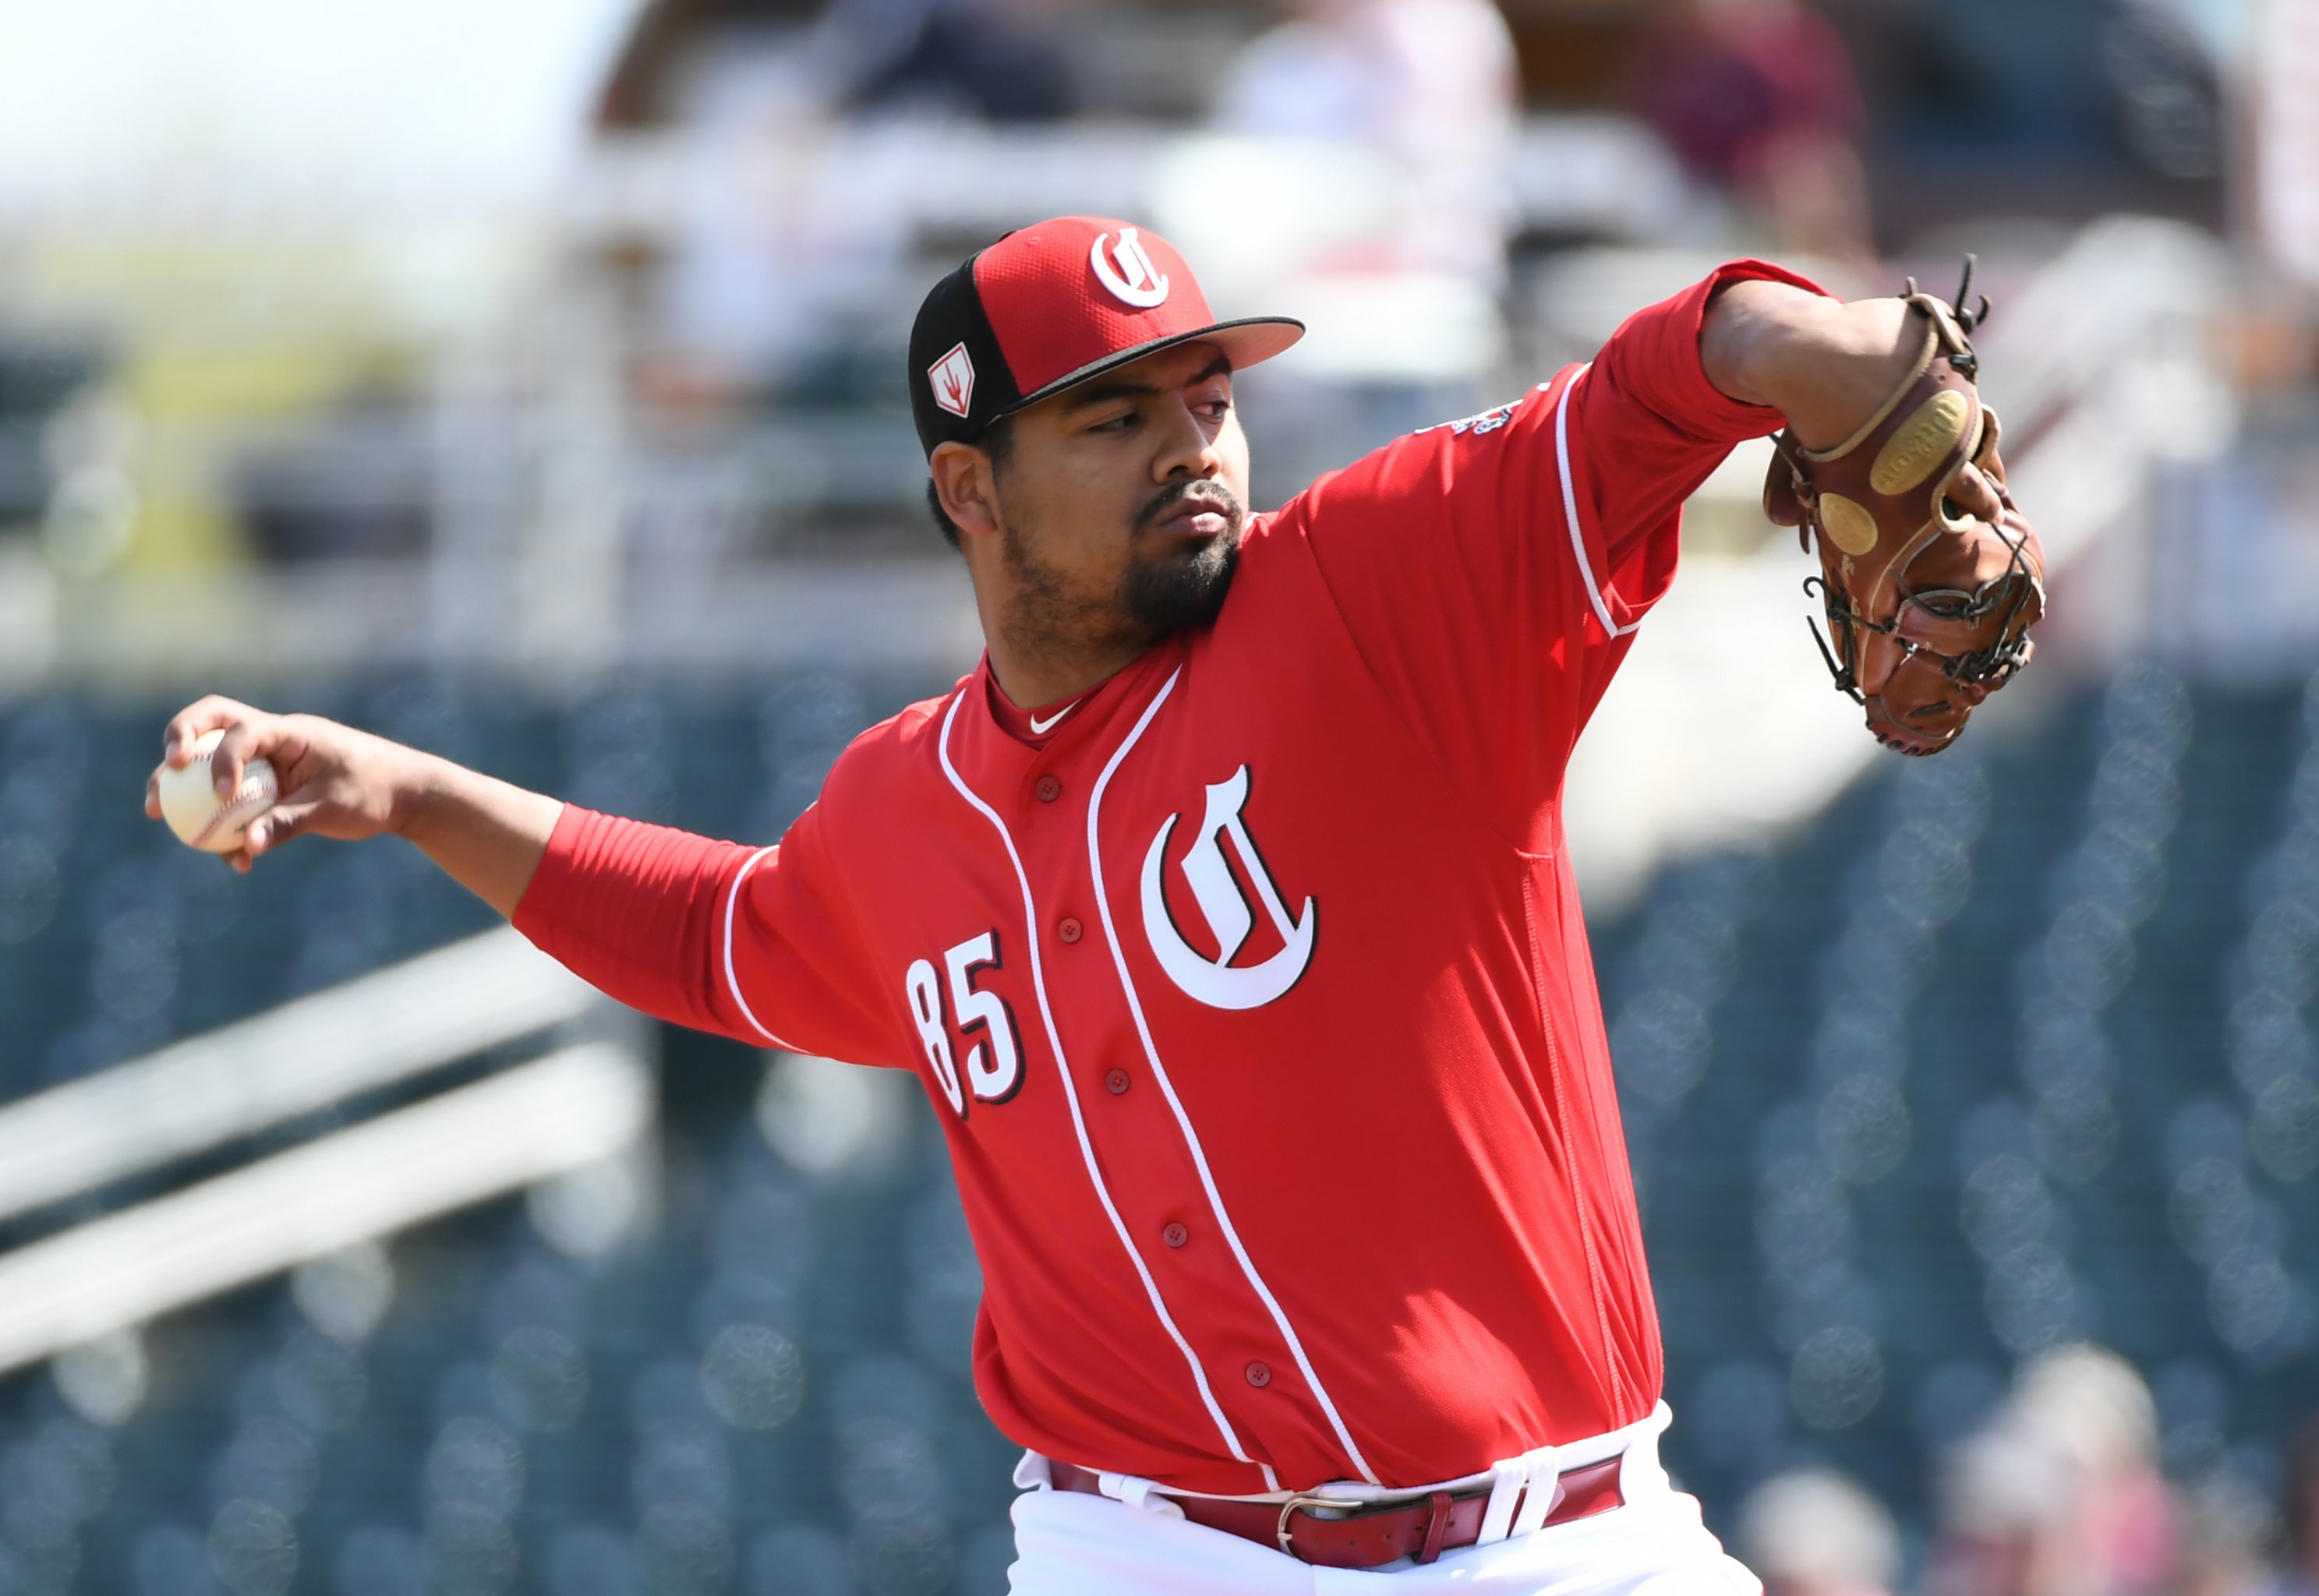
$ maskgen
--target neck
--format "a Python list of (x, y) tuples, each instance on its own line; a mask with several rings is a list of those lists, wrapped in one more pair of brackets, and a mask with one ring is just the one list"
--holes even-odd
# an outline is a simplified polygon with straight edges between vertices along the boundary
[(1010, 701), (1023, 709), (1037, 709), (1077, 696), (1109, 679), (1145, 653), (1158, 639), (1119, 610), (1071, 601), (1054, 581), (1034, 572), (1027, 578), (1001, 565), (995, 569), (972, 571), (976, 606), (988, 647), (992, 674)]
[(1009, 643), (1001, 631), (986, 627), (991, 672), (1007, 699), (1021, 709), (1037, 710), (1078, 696), (1097, 686), (1130, 664), (1150, 646), (1149, 640), (1120, 644), (1107, 649), (1063, 652), (1045, 649), (1025, 650)]

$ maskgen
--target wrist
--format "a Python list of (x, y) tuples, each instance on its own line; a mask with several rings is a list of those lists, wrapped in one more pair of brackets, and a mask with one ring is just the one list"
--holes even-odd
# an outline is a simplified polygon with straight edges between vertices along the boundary
[(447, 793), (450, 777), (456, 769), (439, 757), (381, 739), (389, 762), (386, 831), (420, 846), (430, 822)]
[(1922, 329), (1899, 299), (1883, 298), (1845, 302), (1773, 282), (1749, 281), (1733, 284), (1712, 303), (1700, 339), (1702, 365), (1710, 382), (1732, 399), (1779, 410), (1802, 446), (1818, 450), (1834, 446), (1848, 437), (1906, 380), (1922, 351)]

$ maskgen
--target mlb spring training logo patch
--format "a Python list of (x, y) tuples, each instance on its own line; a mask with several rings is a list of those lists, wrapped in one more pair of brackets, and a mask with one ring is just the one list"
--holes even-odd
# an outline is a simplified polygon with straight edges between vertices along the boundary
[(969, 417), (976, 373), (963, 341), (955, 346), (928, 369), (928, 377), (934, 402), (939, 408), (961, 419)]

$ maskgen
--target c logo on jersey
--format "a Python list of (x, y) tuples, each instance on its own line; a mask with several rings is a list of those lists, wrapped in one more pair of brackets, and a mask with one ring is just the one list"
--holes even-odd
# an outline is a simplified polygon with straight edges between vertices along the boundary
[(1137, 229), (1131, 227), (1121, 230), (1116, 245), (1106, 252), (1105, 244), (1112, 235), (1100, 232), (1091, 248), (1090, 264), (1100, 284), (1115, 298), (1135, 309), (1155, 308), (1166, 301), (1171, 285), (1168, 276), (1158, 272), (1141, 245)]
[[(1214, 960), (1203, 956), (1186, 942), (1171, 919), (1163, 892), (1164, 857), (1178, 816), (1170, 813), (1150, 846), (1141, 872), (1141, 907), (1147, 939), (1164, 971), (1185, 994), (1209, 1007), (1247, 1011), (1270, 1003), (1286, 993), (1302, 976), (1312, 956), (1317, 921), (1314, 899), (1306, 896), (1298, 915), (1293, 919), (1241, 816), (1249, 793), (1249, 769), (1244, 763), (1229, 780), (1205, 788), (1205, 806), (1196, 839), (1181, 869), (1219, 949)], [(1223, 842), (1228, 835), (1264, 912), (1284, 943), (1276, 953), (1254, 965), (1235, 968), (1230, 963), (1254, 929), (1253, 915), (1223, 853)]]

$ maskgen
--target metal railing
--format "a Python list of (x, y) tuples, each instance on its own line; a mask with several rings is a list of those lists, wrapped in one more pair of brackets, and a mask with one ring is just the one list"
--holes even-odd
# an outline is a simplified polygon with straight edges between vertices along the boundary
[(22, 1366), (363, 1241), (624, 1155), (650, 1135), (657, 1114), (649, 1030), (506, 928), (460, 942), (104, 1072), (0, 1108), (0, 1217), (16, 1218), (153, 1173), (383, 1087), (411, 1082), (507, 1044), (537, 1041), (533, 1059), (0, 1254), (0, 1370)]

